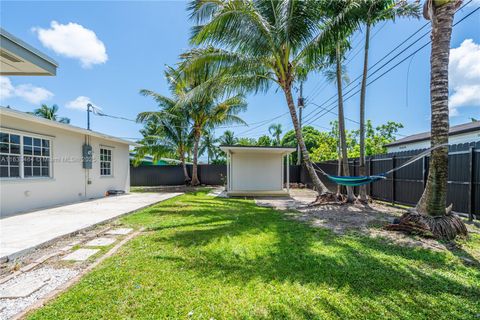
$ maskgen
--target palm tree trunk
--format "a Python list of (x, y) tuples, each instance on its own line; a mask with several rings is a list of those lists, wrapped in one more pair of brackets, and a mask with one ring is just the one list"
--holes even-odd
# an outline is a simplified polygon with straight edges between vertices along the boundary
[(185, 183), (188, 183), (190, 180), (186, 163), (185, 156), (182, 154), (180, 157), (181, 162), (184, 174)]
[[(342, 156), (343, 172), (345, 176), (349, 176), (348, 156), (347, 151), (346, 138), (344, 118), (343, 102), (342, 81), (342, 71), (340, 55), (340, 51), (337, 46), (336, 63), (336, 70), (338, 97), (338, 124), (340, 140), (341, 150)], [(347, 202), (351, 202), (355, 201), (355, 197), (352, 188), (347, 186)]]
[(197, 127), (195, 130), (194, 137), (193, 159), (192, 176), (191, 185), (195, 186), (200, 184), (200, 180), (198, 178), (198, 156), (199, 144), (201, 135), (200, 131)]
[[(338, 141), (337, 154), (338, 158), (337, 167), (337, 175), (340, 176), (342, 175), (342, 159), (341, 146), (341, 142), (338, 134)], [(339, 184), (337, 184), (337, 195), (340, 196), (342, 192), (342, 186)]]
[(284, 85), (284, 91), (288, 106), (294, 128), (297, 140), (301, 150), (302, 156), (304, 162), (313, 184), (319, 196), (330, 194), (332, 194), (329, 189), (325, 186), (316, 173), (312, 163), (309, 156), (300, 128), (298, 120), (291, 90), (291, 85)]
[[(448, 143), (449, 121), (448, 96), (448, 71), (450, 44), (452, 28), (452, 24), (455, 11), (455, 6), (454, 1), (449, 1), (451, 2), (433, 9), (431, 41), (431, 56), (430, 60), (431, 66), (430, 92), (431, 98), (431, 147), (436, 146), (441, 144)], [(440, 216), (445, 215), (446, 209), (447, 184), (448, 178), (448, 147), (441, 147), (432, 151), (430, 161), (428, 177), (425, 189), (422, 196), (417, 205), (417, 212), (434, 216)], [(433, 1), (432, 5), (435, 6)]]
[[(360, 128), (359, 130), (360, 134), (359, 143), (360, 147), (359, 166), (359, 176), (366, 176), (365, 142), (365, 107), (366, 91), (366, 87), (368, 68), (369, 41), (370, 35), (370, 23), (367, 22), (366, 27), (365, 45), (364, 54), (364, 60), (362, 80), (361, 86), (360, 109)], [(359, 199), (362, 201), (367, 201), (366, 185), (359, 186)]]

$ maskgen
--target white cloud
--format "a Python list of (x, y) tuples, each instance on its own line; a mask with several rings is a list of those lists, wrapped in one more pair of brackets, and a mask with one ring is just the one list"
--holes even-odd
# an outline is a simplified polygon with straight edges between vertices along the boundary
[(1, 76), (0, 79), (0, 101), (2, 101), (10, 98), (17, 97), (21, 98), (24, 100), (37, 105), (44, 101), (49, 99), (55, 95), (48, 90), (44, 88), (35, 86), (31, 84), (23, 84), (16, 86), (12, 84), (9, 78)]
[(89, 68), (95, 64), (100, 64), (104, 63), (108, 60), (108, 56), (106, 52), (106, 48), (103, 42), (97, 38), (95, 32), (76, 23), (61, 24), (55, 21), (52, 21), (49, 29), (37, 28), (33, 28), (32, 30), (37, 33), (39, 39), (44, 46), (53, 50), (58, 54), (71, 58), (79, 59), (83, 68)]
[(454, 116), (459, 114), (458, 109), (461, 107), (471, 106), (480, 107), (480, 45), (473, 42), (473, 39), (465, 39), (458, 48), (452, 48), (450, 51), (449, 74), (449, 83), (451, 94), (449, 99), (450, 115)]
[(14, 91), (15, 89), (11, 83), (10, 79), (6, 77), (2, 76), (0, 76), (0, 101), (2, 101), (11, 97), (14, 96)]
[(87, 104), (91, 104), (97, 109), (101, 110), (101, 108), (100, 108), (93, 103), (89, 97), (83, 96), (79, 96), (73, 100), (66, 103), (66, 107), (72, 109), (83, 111), (85, 111), (87, 108)]

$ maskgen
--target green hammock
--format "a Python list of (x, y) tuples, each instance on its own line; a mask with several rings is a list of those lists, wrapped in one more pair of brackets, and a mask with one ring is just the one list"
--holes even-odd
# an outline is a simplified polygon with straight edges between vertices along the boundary
[(382, 175), (370, 176), (338, 176), (326, 175), (331, 181), (337, 184), (347, 186), (351, 186), (353, 187), (367, 184), (372, 183), (379, 180), (386, 179), (386, 177)]
[(393, 172), (398, 170), (413, 163), (422, 158), (426, 156), (433, 150), (447, 145), (449, 144), (442, 144), (426, 150), (419, 154), (413, 157), (401, 165), (386, 172), (375, 175), (369, 176), (339, 176), (331, 175), (322, 170), (318, 165), (314, 164), (317, 168), (315, 170), (323, 174), (333, 182), (337, 184), (351, 187), (365, 185), (380, 180), (386, 179), (386, 176)]

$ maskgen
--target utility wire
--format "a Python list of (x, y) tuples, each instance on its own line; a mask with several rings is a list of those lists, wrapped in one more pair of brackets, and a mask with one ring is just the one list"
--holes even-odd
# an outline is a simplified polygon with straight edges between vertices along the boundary
[[(313, 111), (307, 115), (311, 117), (307, 120), (305, 124), (313, 122), (317, 120), (335, 108), (336, 103), (338, 99), (324, 108), (324, 110), (327, 109), (325, 112), (321, 113), (322, 110), (318, 111), (314, 114), (315, 111)], [(405, 58), (400, 61), (373, 80), (368, 83), (367, 82), (367, 86), (375, 82), (409, 58), (413, 56), (432, 42), (429, 39), (429, 41), (416, 50)], [(370, 74), (366, 77), (369, 78), (380, 70), (397, 57), (408, 49), (414, 44), (418, 42), (424, 35), (411, 44), (401, 52), (391, 59), (384, 64), (379, 68)], [(480, 7), (475, 9), (458, 21), (451, 26), (453, 27), (457, 25), (462, 22), (474, 13), (480, 9)], [(343, 99), (346, 101), (361, 91), (359, 89), (351, 95)], [(352, 88), (344, 94), (346, 95), (351, 92), (361, 84), (357, 84)], [(323, 106), (329, 101), (336, 97), (336, 94), (331, 97), (322, 104)], [(468, 2), (459, 9), (460, 10), (471, 2), (472, 0)], [(333, 104), (334, 106), (329, 109), (327, 108)], [(312, 120), (312, 114), (315, 118)], [(377, 62), (375, 65), (379, 64)], [(418, 33), (419, 29), (416, 33)], [(359, 77), (355, 78), (358, 79)]]

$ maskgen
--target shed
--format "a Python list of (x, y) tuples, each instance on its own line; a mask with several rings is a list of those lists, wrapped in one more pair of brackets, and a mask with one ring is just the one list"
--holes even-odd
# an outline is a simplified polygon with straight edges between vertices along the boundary
[[(289, 194), (289, 170), (284, 170), (289, 168), (289, 159), (288, 155), (295, 151), (295, 148), (285, 147), (257, 146), (231, 146), (223, 145), (219, 148), (227, 154), (227, 194), (231, 196), (284, 196)], [(284, 188), (284, 181), (286, 181), (286, 188)]]

